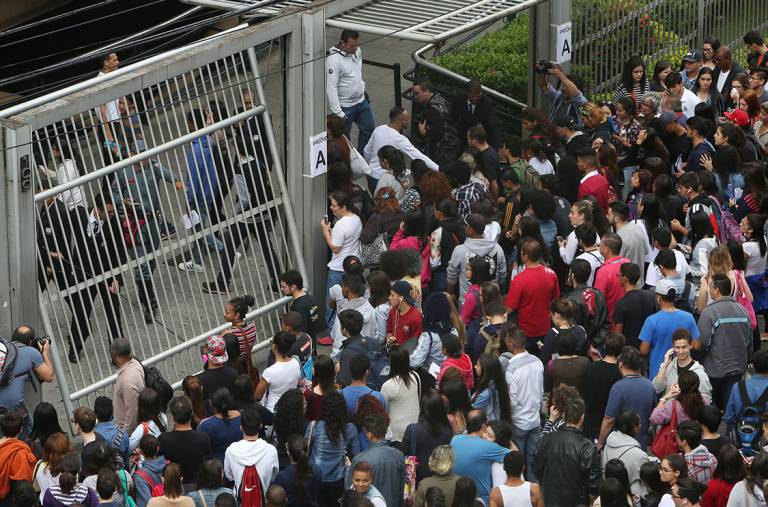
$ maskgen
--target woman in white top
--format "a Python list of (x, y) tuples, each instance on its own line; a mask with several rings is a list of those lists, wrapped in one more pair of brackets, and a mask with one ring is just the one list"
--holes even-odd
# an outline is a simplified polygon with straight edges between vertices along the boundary
[(690, 267), (694, 283), (698, 283), (701, 277), (705, 275), (708, 271), (708, 261), (709, 253), (718, 245), (718, 241), (714, 236), (713, 228), (708, 214), (703, 211), (697, 211), (692, 214), (690, 221), (691, 225), (689, 232), (689, 237), (692, 249)]
[[(55, 178), (55, 185), (61, 185), (77, 178), (80, 176), (75, 160), (67, 144), (60, 145), (54, 144), (51, 150), (53, 160), (56, 165), (55, 171), (47, 171), (49, 177)], [(66, 204), (67, 208), (71, 211), (77, 206), (86, 206), (80, 187), (74, 187), (59, 194), (59, 198)]]
[(137, 417), (138, 423), (136, 427), (129, 437), (129, 453), (137, 448), (142, 437), (146, 434), (151, 434), (156, 437), (167, 430), (167, 416), (162, 410), (162, 401), (160, 396), (154, 389), (146, 388), (139, 394), (138, 401)]
[(544, 507), (544, 503), (540, 488), (538, 484), (526, 481), (522, 478), (525, 467), (525, 459), (518, 450), (513, 450), (505, 456), (503, 468), (507, 478), (505, 482), (492, 489), (489, 502), (489, 507)]
[[(345, 192), (336, 190), (329, 195), (330, 209), (336, 219), (333, 227), (326, 217), (321, 220), (320, 224), (324, 239), (332, 252), (332, 259), (327, 263), (328, 271), (326, 292), (328, 294), (331, 287), (341, 283), (343, 273), (343, 262), (349, 256), (361, 257), (360, 238), (362, 227), (362, 223), (359, 217), (354, 213), (350, 197)], [(330, 308), (326, 308), (326, 319), (330, 326), (333, 312)]]
[(727, 507), (756, 507), (766, 505), (766, 502), (764, 494), (763, 485), (768, 478), (768, 454), (761, 452), (754, 459), (748, 470), (748, 475), (746, 479), (738, 482), (734, 485), (728, 498)]
[[(569, 219), (573, 229), (565, 240), (559, 240), (559, 253), (563, 261), (569, 265), (576, 256), (579, 243), (575, 233), (575, 228), (580, 225), (587, 222), (592, 223), (592, 215), (593, 211), (591, 202), (586, 200), (581, 200), (572, 205), (569, 215)], [(596, 244), (599, 245), (600, 239), (598, 236)]]
[[(262, 402), (262, 404), (269, 412), (274, 413), (275, 406), (284, 392), (296, 387), (301, 377), (301, 365), (289, 354), (297, 338), (291, 333), (284, 331), (280, 331), (273, 337), (271, 349), (275, 357), (275, 363), (264, 370), (259, 383), (255, 390), (255, 399)], [(265, 393), (267, 398), (263, 401)]]
[(419, 375), (410, 369), (409, 352), (403, 348), (397, 348), (390, 351), (390, 378), (382, 385), (381, 393), (386, 403), (390, 420), (388, 440), (401, 442), (405, 431), (408, 425), (417, 423), (419, 418), (419, 404), (421, 387)]
[(387, 145), (382, 147), (378, 152), (379, 163), (384, 172), (383, 176), (379, 179), (374, 192), (375, 196), (380, 188), (389, 187), (394, 188), (398, 202), (402, 205), (408, 185), (407, 173), (403, 154), (398, 150), (392, 146)]
[(763, 233), (765, 222), (765, 218), (760, 215), (750, 213), (741, 220), (740, 225), (740, 231), (744, 236), (745, 240), (742, 246), (746, 259), (746, 269), (745, 276), (748, 277), (764, 273), (766, 266), (766, 241)]
[(43, 447), (43, 459), (37, 462), (34, 470), (33, 481), (40, 490), (40, 500), (42, 500), (47, 490), (54, 484), (58, 484), (58, 480), (60, 472), (60, 466), (62, 458), (72, 451), (70, 441), (64, 433), (57, 432), (50, 435), (45, 441)]
[(527, 139), (524, 143), (524, 152), (529, 164), (540, 175), (554, 174), (554, 168), (551, 161), (548, 158), (544, 150), (544, 147), (540, 141), (536, 139)]

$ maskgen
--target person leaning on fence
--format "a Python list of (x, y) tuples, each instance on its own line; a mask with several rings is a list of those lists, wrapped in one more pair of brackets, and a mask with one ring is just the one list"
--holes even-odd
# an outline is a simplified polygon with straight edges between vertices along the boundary
[(111, 360), (117, 369), (117, 377), (115, 385), (113, 401), (113, 408), (115, 425), (131, 434), (137, 425), (138, 407), (138, 397), (145, 387), (145, 383), (143, 366), (137, 359), (133, 358), (130, 343), (127, 339), (122, 338), (113, 341), (110, 347)]
[[(50, 340), (42, 341), (37, 341), (35, 332), (30, 326), (20, 326), (14, 332), (10, 341), (3, 342), (8, 346), (15, 348), (16, 358), (8, 377), (8, 383), (0, 387), (0, 411), (16, 410), (24, 420), (24, 434), (27, 435), (32, 430), (32, 417), (24, 403), (24, 392), (26, 381), (31, 378), (33, 372), (40, 382), (52, 382), (54, 378), (54, 372), (50, 355)], [(7, 351), (3, 351), (0, 344), (0, 355), (4, 363), (7, 356)], [(5, 376), (5, 371), (0, 368), (0, 375)]]

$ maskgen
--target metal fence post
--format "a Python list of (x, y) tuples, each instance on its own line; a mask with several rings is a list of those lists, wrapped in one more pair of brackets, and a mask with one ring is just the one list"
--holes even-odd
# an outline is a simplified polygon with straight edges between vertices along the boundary
[(697, 32), (695, 41), (697, 42), (695, 47), (702, 48), (703, 46), (703, 40), (705, 36), (704, 30), (705, 22), (705, 0), (697, 0), (697, 21), (696, 19)]

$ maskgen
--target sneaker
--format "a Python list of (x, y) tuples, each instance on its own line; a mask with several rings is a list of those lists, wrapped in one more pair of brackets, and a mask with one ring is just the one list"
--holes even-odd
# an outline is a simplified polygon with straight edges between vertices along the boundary
[(188, 262), (183, 262), (178, 264), (178, 269), (182, 271), (187, 271), (202, 272), (206, 271), (204, 267), (191, 261), (186, 261)]
[(167, 231), (169, 230), (165, 230), (160, 233), (160, 236), (161, 240), (168, 240), (176, 236), (177, 232), (175, 230)]
[(214, 282), (204, 282), (201, 287), (204, 294), (219, 295), (224, 295), (228, 294), (227, 288), (221, 288)]
[(334, 342), (333, 338), (329, 336), (325, 336), (325, 337), (318, 338), (317, 341), (318, 345), (327, 346), (332, 346)]

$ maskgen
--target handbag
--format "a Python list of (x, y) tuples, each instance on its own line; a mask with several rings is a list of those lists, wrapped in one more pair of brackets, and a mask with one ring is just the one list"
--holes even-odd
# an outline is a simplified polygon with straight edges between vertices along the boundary
[[(364, 268), (369, 268), (379, 266), (381, 255), (388, 250), (387, 232), (381, 230), (370, 244), (365, 244), (361, 243), (361, 263)], [(377, 225), (377, 231), (381, 228), (380, 221), (380, 217), (377, 213), (376, 217)]]
[(743, 278), (743, 272), (734, 269), (734, 273), (736, 280), (736, 301), (743, 306), (747, 312), (749, 317), (751, 329), (754, 330), (757, 325), (756, 317), (754, 307), (752, 303), (746, 295), (744, 287), (745, 280)]
[(347, 140), (350, 150), (350, 166), (352, 173), (353, 179), (360, 176), (368, 176), (371, 172), (369, 165), (365, 159), (353, 145)]
[(419, 464), (419, 460), (415, 452), (416, 443), (415, 436), (415, 425), (412, 423), (410, 434), (410, 451), (409, 455), (405, 457), (404, 464), (405, 471), (404, 473), (405, 477), (403, 499), (404, 499), (403, 503), (404, 507), (409, 507), (413, 505), (415, 497), (416, 487), (416, 469)]
[(669, 454), (678, 453), (679, 450), (676, 439), (677, 419), (677, 408), (673, 405), (679, 402), (673, 400), (672, 412), (668, 423), (662, 426), (656, 434), (651, 445), (651, 449), (655, 456), (661, 459)]

